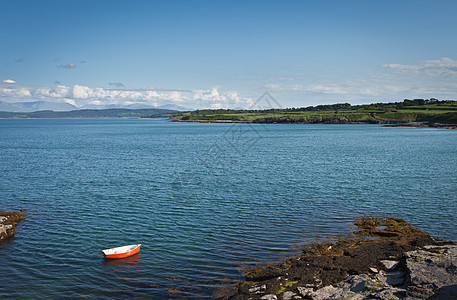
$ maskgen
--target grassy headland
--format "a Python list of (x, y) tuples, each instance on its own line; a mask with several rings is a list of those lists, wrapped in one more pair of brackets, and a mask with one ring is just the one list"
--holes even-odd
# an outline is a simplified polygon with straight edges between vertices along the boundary
[(422, 99), (407, 100), (406, 98), (403, 102), (387, 103), (378, 103), (366, 105), (359, 105), (353, 106), (348, 103), (329, 105), (324, 105), (296, 108), (257, 110), (231, 110), (227, 109), (205, 110), (200, 110), (180, 113), (175, 115), (171, 120), (176, 121), (199, 122), (231, 122), (254, 123), (300, 123), (305, 124), (314, 123), (347, 124), (367, 123), (372, 124), (404, 124), (414, 122), (435, 123), (457, 125), (457, 101), (451, 100), (439, 100), (431, 98), (426, 100)]

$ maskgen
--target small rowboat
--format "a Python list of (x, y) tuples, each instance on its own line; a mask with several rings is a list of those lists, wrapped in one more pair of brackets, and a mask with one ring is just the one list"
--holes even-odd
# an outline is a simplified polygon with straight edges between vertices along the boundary
[(131, 245), (114, 248), (103, 250), (102, 251), (104, 255), (105, 258), (110, 259), (116, 259), (128, 257), (133, 255), (139, 253), (141, 245), (142, 244), (138, 244), (134, 245)]

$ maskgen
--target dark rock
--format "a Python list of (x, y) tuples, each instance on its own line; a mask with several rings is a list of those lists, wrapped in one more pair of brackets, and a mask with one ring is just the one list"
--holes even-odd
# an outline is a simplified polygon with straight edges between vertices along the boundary
[(434, 295), (434, 293), (433, 289), (423, 288), (419, 286), (408, 286), (406, 295), (407, 297), (407, 299), (427, 299)]
[(255, 282), (276, 278), (282, 276), (284, 272), (280, 269), (275, 267), (269, 267), (262, 269), (261, 272), (256, 272), (261, 270), (253, 270), (246, 276), (246, 280), (249, 281), (257, 281)]
[(398, 271), (396, 272), (389, 272), (384, 274), (384, 276), (386, 279), (387, 284), (391, 285), (391, 286), (395, 287), (403, 285), (405, 281), (405, 273)]

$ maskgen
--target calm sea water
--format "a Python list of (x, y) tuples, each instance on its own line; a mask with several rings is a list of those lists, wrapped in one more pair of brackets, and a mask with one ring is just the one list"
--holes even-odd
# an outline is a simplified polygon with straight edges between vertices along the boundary
[[(142, 120), (0, 120), (0, 210), (30, 208), (28, 219), (18, 226), (16, 238), (0, 246), (0, 297), (33, 298), (91, 297), (122, 298), (212, 297), (215, 289), (241, 278), (240, 265), (281, 259), (294, 253), (293, 244), (301, 244), (314, 237), (350, 232), (350, 220), (367, 215), (401, 217), (440, 238), (457, 240), (457, 130), (402, 128), (388, 128), (375, 125), (265, 125), (177, 123), (146, 119)], [(124, 260), (105, 261), (100, 250), (134, 243), (143, 243), (141, 254)]]

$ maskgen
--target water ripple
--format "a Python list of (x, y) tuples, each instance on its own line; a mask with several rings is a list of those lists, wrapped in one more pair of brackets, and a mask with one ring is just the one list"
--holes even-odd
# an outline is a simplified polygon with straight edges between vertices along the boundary
[[(457, 240), (454, 213), (456, 208), (457, 131), (426, 131), (407, 128), (384, 128), (376, 126), (312, 125), (270, 125), (249, 151), (239, 152), (223, 137), (232, 124), (203, 124), (167, 123), (160, 120), (0, 120), (0, 197), (3, 209), (30, 208), (28, 220), (18, 225), (16, 238), (0, 245), (0, 297), (25, 298), (211, 298), (214, 290), (241, 278), (240, 266), (282, 259), (297, 252), (293, 244), (300, 245), (322, 236), (351, 232), (350, 221), (362, 215), (390, 215), (403, 218), (439, 237)], [(142, 242), (142, 253), (123, 260), (105, 261), (101, 249)], [(222, 153), (207, 152), (215, 144)]]

